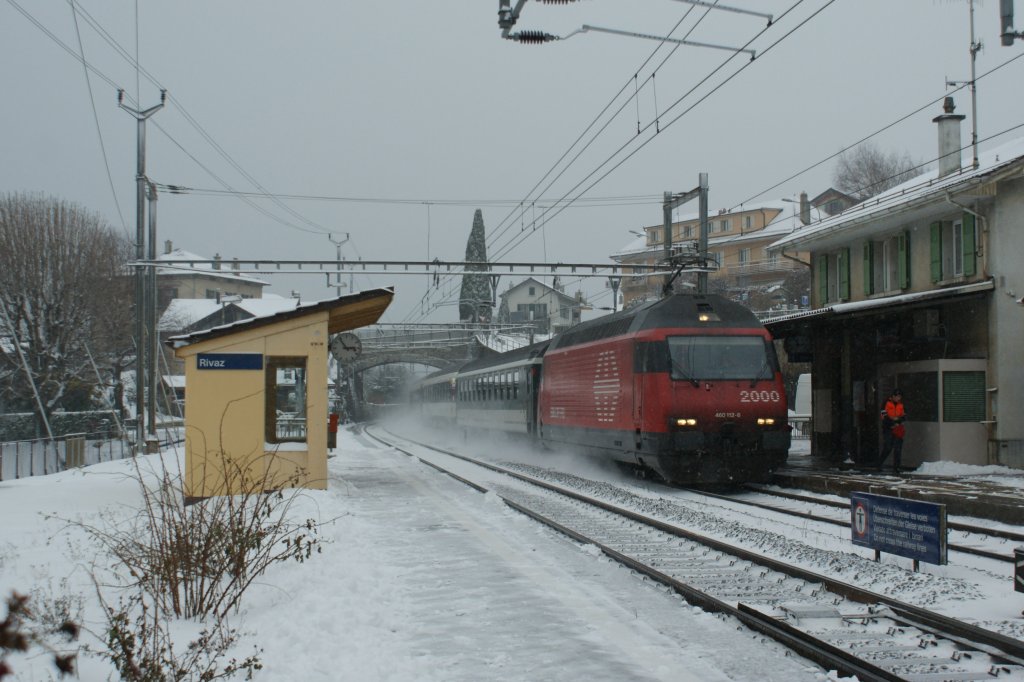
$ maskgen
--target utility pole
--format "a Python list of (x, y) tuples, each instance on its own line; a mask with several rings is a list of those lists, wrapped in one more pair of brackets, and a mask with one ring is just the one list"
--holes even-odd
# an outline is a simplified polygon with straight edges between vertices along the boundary
[[(336, 247), (336, 257), (338, 262), (337, 266), (338, 270), (336, 274), (336, 297), (340, 298), (342, 286), (341, 279), (341, 246), (350, 240), (350, 233), (345, 233), (344, 238), (337, 241), (333, 238), (333, 234), (328, 234), (328, 238)], [(340, 413), (342, 402), (342, 386), (344, 379), (344, 373), (341, 361), (335, 356), (335, 395), (338, 407), (336, 408)], [(349, 294), (352, 294), (352, 274), (350, 274)]]
[(972, 105), (972, 138), (973, 160), (972, 165), (976, 170), (979, 166), (977, 109), (976, 78), (976, 55), (981, 50), (982, 46), (980, 41), (975, 42), (974, 21), (974, 0), (970, 0), (969, 4), (970, 20), (970, 44), (971, 66), (970, 86)]
[[(698, 246), (698, 257), (703, 261), (707, 261), (708, 229), (708, 173), (699, 173), (699, 187), (687, 192), (677, 193), (665, 192), (663, 203), (664, 238), (663, 243), (663, 253), (665, 262), (671, 265), (673, 261), (672, 244), (672, 230), (671, 211), (677, 207), (695, 198), (699, 199), (699, 216), (700, 222)], [(697, 293), (707, 293), (707, 272), (702, 269), (698, 274)], [(666, 276), (666, 282), (663, 291), (664, 295), (670, 295), (672, 285), (679, 272), (674, 275)]]
[[(137, 120), (137, 165), (136, 182), (137, 186), (136, 219), (136, 259), (141, 262), (145, 257), (145, 200), (147, 181), (145, 173), (145, 121), (164, 106), (166, 98), (166, 90), (161, 90), (161, 100), (159, 104), (144, 110), (137, 110), (124, 104), (124, 89), (118, 89), (118, 105)], [(146, 375), (144, 358), (146, 354), (145, 333), (143, 316), (146, 307), (145, 284), (145, 273), (142, 265), (136, 265), (136, 323), (135, 327), (137, 356), (136, 361), (136, 453), (143, 452), (145, 439), (144, 434), (143, 421), (146, 410), (145, 393)]]
[(612, 289), (613, 293), (613, 301), (612, 312), (616, 312), (617, 308), (618, 292), (620, 284), (620, 277), (613, 276), (608, 278), (608, 286)]
[[(349, 241), (350, 235), (349, 233), (345, 233), (344, 239), (337, 241), (333, 238), (333, 234), (328, 234), (329, 239), (336, 247), (336, 256), (338, 263), (338, 271), (336, 274), (336, 296), (340, 298), (342, 285), (341, 280), (341, 246)], [(352, 293), (350, 283), (350, 289), (349, 293)]]
[[(708, 178), (708, 173), (704, 172), (699, 174), (699, 185), (697, 189), (699, 196), (699, 210), (700, 230), (698, 251), (701, 258), (707, 261), (708, 237), (708, 193), (709, 189)], [(707, 293), (708, 287), (708, 274), (705, 268), (698, 273), (698, 285), (697, 289), (698, 293), (703, 294)]]
[(977, 169), (979, 165), (978, 141), (977, 104), (976, 75), (976, 55), (982, 48), (982, 42), (975, 41), (974, 20), (974, 0), (969, 0), (969, 20), (970, 42), (969, 50), (971, 59), (970, 72), (970, 81), (946, 81), (947, 87), (955, 87), (963, 85), (969, 85), (972, 107), (972, 150), (973, 154), (972, 167)]
[[(149, 344), (147, 356), (148, 374), (148, 411), (146, 449), (146, 454), (154, 454), (159, 450), (156, 417), (157, 413), (158, 359), (160, 352), (159, 335), (157, 329), (158, 289), (157, 288), (157, 267), (151, 264), (148, 268), (147, 288), (146, 325), (149, 335)], [(147, 180), (149, 204), (148, 227), (148, 243), (147, 256), (150, 262), (154, 263), (156, 259), (157, 192), (155, 184)]]

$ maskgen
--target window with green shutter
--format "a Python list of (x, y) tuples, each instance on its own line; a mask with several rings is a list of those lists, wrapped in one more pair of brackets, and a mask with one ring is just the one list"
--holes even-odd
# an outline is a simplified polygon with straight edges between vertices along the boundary
[(948, 371), (943, 373), (943, 422), (980, 422), (985, 421), (986, 414), (985, 403), (985, 371)]
[(961, 222), (962, 264), (962, 273), (966, 276), (970, 276), (976, 274), (976, 258), (977, 254), (976, 243), (975, 216), (965, 212)]
[(823, 305), (828, 302), (828, 259), (827, 255), (821, 255), (816, 258), (817, 264), (818, 294), (818, 299), (819, 305)]
[(863, 290), (865, 296), (871, 296), (874, 292), (874, 243), (870, 241), (865, 241), (863, 248)]
[(943, 278), (942, 247), (942, 223), (937, 221), (930, 224), (930, 258), (931, 282), (940, 282)]
[(839, 285), (838, 298), (847, 302), (850, 298), (850, 248), (843, 248), (837, 253), (838, 263)]
[(898, 237), (897, 279), (899, 289), (905, 289), (910, 287), (910, 236), (909, 232), (902, 232)]

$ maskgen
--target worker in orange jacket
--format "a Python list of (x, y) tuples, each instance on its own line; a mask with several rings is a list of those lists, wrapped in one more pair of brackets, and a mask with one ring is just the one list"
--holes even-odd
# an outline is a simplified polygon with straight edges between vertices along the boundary
[(883, 464), (891, 452), (893, 456), (893, 470), (895, 474), (900, 472), (902, 450), (905, 433), (904, 421), (906, 417), (901, 390), (897, 388), (892, 391), (881, 413), (883, 437), (883, 445), (880, 455), (879, 466)]

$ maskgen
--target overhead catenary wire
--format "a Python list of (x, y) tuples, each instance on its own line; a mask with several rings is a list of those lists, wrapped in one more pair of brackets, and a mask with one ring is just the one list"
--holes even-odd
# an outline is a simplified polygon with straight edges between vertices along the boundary
[[(837, 0), (828, 0), (824, 5), (816, 10), (764, 49), (756, 62), (748, 61), (664, 125), (660, 127), (661, 132), (673, 125), (753, 64), (762, 61), (763, 57), (835, 2)], [(568, 197), (610, 163), (635, 141), (635, 136), (622, 145), (592, 171), (560, 197), (558, 207), (551, 216), (545, 216), (549, 220), (560, 214), (566, 206), (574, 202)], [(582, 196), (656, 138), (656, 133), (638, 143), (636, 147), (580, 191), (576, 196)], [(736, 57), (734, 52), (668, 107), (664, 110), (667, 113), (677, 107), (698, 88), (702, 86)], [(793, 11), (807, 0), (798, 0), (779, 16), (774, 25)], [(519, 244), (523, 240), (510, 240), (495, 257), (499, 257)], [(747, 48), (771, 27), (765, 27), (743, 45)], [(648, 123), (645, 129), (650, 130), (652, 123)]]
[(76, 0), (68, 0), (71, 9), (79, 51), (80, 59), (82, 64), (92, 112), (105, 170), (115, 207), (123, 230), (126, 236), (130, 238), (130, 232), (120, 204), (114, 184), (108, 156), (96, 107), (95, 98), (89, 73), (79, 26)]
[[(318, 195), (284, 194), (275, 192), (268, 195), (284, 199), (306, 201), (395, 205), (462, 206), (518, 207), (523, 200), (507, 198), (469, 198), (455, 199), (431, 198), (364, 197), (333, 195)], [(267, 198), (268, 194), (263, 192), (254, 192), (230, 189), (199, 188), (156, 182), (156, 186), (163, 191), (178, 195), (247, 197), (256, 198)], [(575, 203), (597, 207), (660, 204), (663, 198), (659, 193), (647, 195), (628, 195), (593, 197), (585, 197)], [(538, 203), (542, 206), (555, 204), (555, 200), (538, 199), (533, 203)]]
[[(634, 99), (638, 102), (639, 88), (636, 84), (637, 75), (646, 68), (666, 43), (662, 42), (651, 51), (634, 73), (634, 77), (626, 80), (608, 102), (529, 191), (519, 205), (519, 216), (515, 215), (515, 210), (510, 211), (499, 223), (497, 229), (488, 238), (489, 248), (515, 224), (517, 217), (521, 223), (525, 212), (524, 206), (545, 181), (558, 169), (570, 154), (600, 121), (627, 89), (632, 79), (635, 87)], [(580, 157), (621, 113), (630, 101), (628, 97), (600, 128), (595, 133), (586, 144), (582, 146), (571, 160), (550, 180), (541, 194), (547, 191)], [(681, 45), (676, 43), (653, 71), (656, 72), (678, 51)], [(671, 36), (678, 29), (694, 10), (692, 5), (667, 34)], [(696, 29), (707, 15), (707, 10), (686, 34), (686, 38)], [(637, 136), (640, 134), (639, 107)], [(426, 315), (422, 312), (418, 320)]]
[[(634, 97), (638, 103), (639, 89), (636, 85), (636, 76), (645, 69), (665, 43), (658, 45), (636, 70), (632, 79), (627, 79), (616, 93), (547, 171), (526, 194), (523, 201), (528, 202), (530, 198), (563, 162), (605, 115), (628, 88), (630, 80), (634, 81), (635, 90)], [(577, 152), (540, 192), (541, 195), (551, 188), (594, 142), (621, 113), (628, 104), (630, 99), (626, 99), (610, 117)], [(514, 223), (513, 210), (500, 222), (496, 231), (487, 241), (494, 243), (508, 230), (506, 223)], [(681, 48), (677, 43), (652, 72), (656, 72)], [(669, 32), (671, 36), (695, 9), (691, 6)], [(685, 35), (689, 37), (707, 14), (707, 11)], [(638, 135), (640, 134), (639, 111), (638, 107)], [(645, 80), (644, 84), (651, 79), (649, 75)]]
[[(735, 204), (730, 210), (733, 210), (760, 197), (790, 181), (822, 165), (855, 147), (877, 136), (942, 101), (951, 94), (961, 91), (969, 86), (969, 82), (960, 85), (951, 90), (947, 90), (941, 95), (929, 101), (910, 112), (881, 127), (852, 143), (778, 182)], [(1021, 52), (976, 77), (976, 81), (988, 76), (1024, 57), (1024, 52)]]
[[(583, 189), (572, 199), (567, 198), (633, 143), (637, 138), (633, 137), (617, 149), (603, 162), (576, 184), (559, 199), (558, 208), (546, 210), (542, 215), (542, 220), (549, 220), (559, 215), (565, 208), (592, 188), (642, 149), (654, 139), (658, 132), (638, 144), (635, 148)], [(664, 130), (674, 124), (755, 62), (747, 61), (739, 68), (659, 129)], [(724, 60), (665, 110), (665, 114), (674, 109), (695, 91), (720, 71), (739, 54), (738, 50)], [(836, 1), (829, 0), (823, 6), (817, 9), (763, 50), (761, 56), (767, 54), (830, 6)], [(530, 235), (510, 238), (493, 256), (499, 258), (523, 242)], [(805, 0), (797, 0), (779, 16), (775, 23), (784, 18), (805, 2)], [(771, 28), (771, 24), (758, 32), (739, 49), (746, 48)], [(651, 123), (644, 127), (649, 130)], [(552, 216), (547, 214), (554, 210)]]
[[(233, 167), (266, 196), (277, 204), (283, 210), (309, 226), (305, 229), (249, 202), (245, 202), (275, 222), (287, 227), (320, 235), (330, 234), (330, 230), (306, 218), (268, 193), (262, 185), (227, 153), (172, 94), (168, 92), (168, 98), (189, 124)], [(131, 66), (136, 69), (137, 81), (143, 77), (156, 86), (165, 89), (160, 82), (141, 65), (136, 58), (115, 40), (83, 7), (77, 6), (79, 16)], [(119, 84), (83, 58), (15, 0), (6, 1), (55, 43), (87, 69), (116, 90), (125, 90)], [(157, 129), (216, 181), (226, 187), (231, 187), (213, 172), (162, 126), (156, 124)], [(137, 99), (126, 93), (129, 103), (135, 104)], [(140, 88), (137, 82), (136, 91)]]

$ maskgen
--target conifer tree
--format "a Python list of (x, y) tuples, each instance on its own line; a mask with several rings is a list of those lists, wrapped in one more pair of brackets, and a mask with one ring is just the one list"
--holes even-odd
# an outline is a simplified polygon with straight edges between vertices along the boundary
[(485, 230), (481, 209), (476, 209), (471, 232), (467, 243), (465, 261), (481, 265), (468, 265), (462, 279), (459, 304), (460, 321), (479, 322), (487, 322), (491, 321), (492, 303), (490, 276), (486, 274), (472, 274), (477, 272), (484, 273), (489, 269), (487, 262)]

